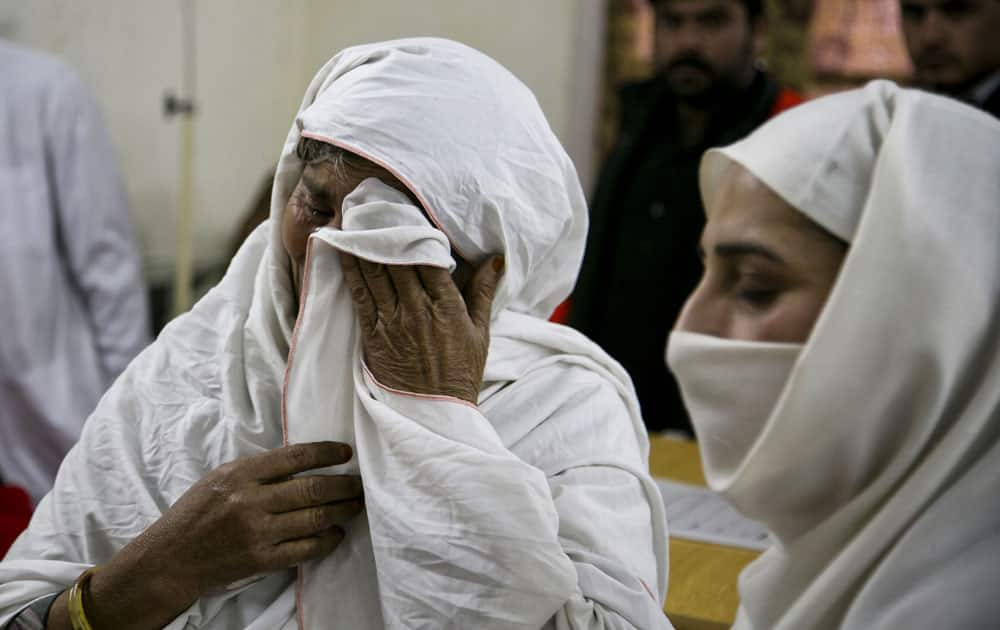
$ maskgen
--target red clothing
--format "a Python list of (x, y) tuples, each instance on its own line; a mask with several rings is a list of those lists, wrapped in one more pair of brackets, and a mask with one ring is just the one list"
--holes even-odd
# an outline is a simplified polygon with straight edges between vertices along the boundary
[(13, 486), (0, 486), (0, 558), (2, 558), (18, 536), (28, 525), (32, 512), (32, 506), (29, 496), (23, 489)]
[(797, 92), (788, 88), (781, 88), (777, 96), (771, 113), (771, 117), (775, 116), (778, 114), (804, 102), (805, 98)]

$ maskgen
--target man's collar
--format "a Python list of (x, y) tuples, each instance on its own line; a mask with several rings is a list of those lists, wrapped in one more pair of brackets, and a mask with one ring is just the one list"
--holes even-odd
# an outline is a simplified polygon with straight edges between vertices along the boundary
[(974, 86), (967, 94), (967, 101), (979, 106), (983, 106), (992, 95), (1000, 86), (1000, 69), (998, 69)]

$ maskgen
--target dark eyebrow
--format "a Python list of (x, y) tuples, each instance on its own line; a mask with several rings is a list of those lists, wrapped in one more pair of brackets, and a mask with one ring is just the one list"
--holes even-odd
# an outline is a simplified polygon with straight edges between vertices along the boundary
[(762, 257), (781, 264), (786, 264), (785, 260), (771, 249), (757, 243), (744, 241), (731, 241), (715, 244), (714, 251), (718, 256), (730, 258), (742, 256), (754, 255)]
[(309, 176), (309, 170), (307, 166), (303, 171), (301, 178), (303, 183), (308, 190), (311, 196), (313, 197), (318, 201), (324, 203), (329, 203), (331, 198), (328, 190), (313, 178)]

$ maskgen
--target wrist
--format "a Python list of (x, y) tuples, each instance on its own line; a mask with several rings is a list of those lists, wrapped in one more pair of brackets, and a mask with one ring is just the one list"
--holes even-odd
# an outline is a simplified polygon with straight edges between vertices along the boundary
[(148, 628), (161, 628), (191, 605), (199, 596), (196, 587), (170, 575), (162, 569), (162, 564), (131, 548), (134, 544), (124, 549), (107, 563), (96, 568), (83, 595), (84, 609), (94, 630), (144, 630)]

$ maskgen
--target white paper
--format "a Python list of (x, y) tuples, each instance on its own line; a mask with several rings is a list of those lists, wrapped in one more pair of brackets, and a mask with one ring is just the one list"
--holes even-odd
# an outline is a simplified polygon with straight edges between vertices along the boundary
[(706, 488), (657, 477), (656, 482), (662, 495), (671, 536), (685, 539), (762, 551), (770, 546), (769, 534), (761, 525), (741, 515), (725, 499)]

